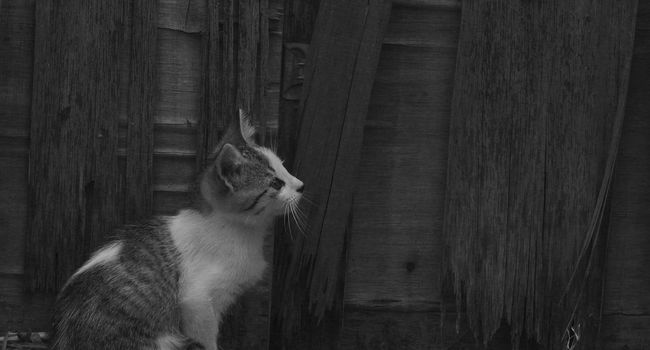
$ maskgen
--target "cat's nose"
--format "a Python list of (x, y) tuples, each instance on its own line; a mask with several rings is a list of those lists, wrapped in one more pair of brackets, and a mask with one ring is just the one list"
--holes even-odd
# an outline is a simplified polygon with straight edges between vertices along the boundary
[(301, 184), (300, 187), (299, 187), (295, 190), (299, 193), (303, 193), (305, 185), (304, 187), (304, 184)]

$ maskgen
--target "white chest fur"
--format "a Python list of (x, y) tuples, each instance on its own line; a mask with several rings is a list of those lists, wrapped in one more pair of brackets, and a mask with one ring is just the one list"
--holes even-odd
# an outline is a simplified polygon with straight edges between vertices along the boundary
[(186, 209), (170, 220), (169, 227), (174, 241), (181, 254), (180, 301), (210, 300), (216, 313), (221, 313), (228, 307), (243, 290), (260, 280), (266, 266), (263, 254), (263, 243), (266, 233), (263, 228), (242, 225), (218, 216), (205, 217), (196, 212)]

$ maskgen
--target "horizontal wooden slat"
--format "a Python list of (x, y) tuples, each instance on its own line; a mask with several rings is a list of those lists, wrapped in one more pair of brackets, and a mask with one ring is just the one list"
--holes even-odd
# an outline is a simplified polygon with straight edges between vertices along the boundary
[(179, 209), (186, 207), (190, 202), (190, 197), (187, 192), (171, 191), (156, 191), (155, 189), (153, 199), (154, 197), (153, 203), (154, 205), (153, 209), (154, 215), (176, 215)]
[(190, 33), (198, 33), (205, 30), (206, 0), (160, 0), (158, 6), (158, 26), (161, 28), (170, 29)]
[(397, 5), (414, 7), (421, 8), (433, 7), (441, 9), (460, 9), (461, 5), (461, 0), (393, 0), (393, 4)]
[(159, 94), (155, 110), (155, 123), (164, 124), (182, 124), (195, 125), (198, 121), (200, 101), (201, 65), (201, 37), (197, 34), (191, 34), (165, 29), (159, 29), (158, 39), (159, 43), (158, 55), (158, 84)]
[(453, 7), (447, 9), (435, 8), (422, 8), (394, 5), (391, 20), (387, 33), (384, 39), (384, 44), (444, 48), (456, 50), (458, 38), (460, 16), (459, 8)]
[[(345, 304), (344, 328), (338, 349), (347, 350), (364, 350), (387, 349), (414, 350), (447, 350), (451, 349), (466, 350), (498, 350), (511, 349), (510, 338), (507, 327), (502, 327), (493, 340), (484, 347), (476, 342), (465, 322), (466, 318), (464, 314), (459, 315), (453, 310), (447, 310), (442, 314), (440, 309), (403, 311), (390, 308), (378, 309), (360, 307), (356, 305)], [(517, 349), (521, 350), (538, 350), (525, 344)], [(457, 333), (455, 327), (457, 317), (460, 317), (459, 332)]]
[(602, 326), (602, 332), (600, 336), (602, 343), (603, 349), (618, 349), (643, 350), (647, 349), (650, 342), (650, 313), (640, 314), (622, 314), (607, 314), (603, 315)]
[(23, 280), (23, 274), (0, 274), (0, 332), (10, 331), (51, 331), (51, 323), (52, 307), (54, 300), (54, 295), (46, 294), (33, 294), (29, 295), (24, 293)]

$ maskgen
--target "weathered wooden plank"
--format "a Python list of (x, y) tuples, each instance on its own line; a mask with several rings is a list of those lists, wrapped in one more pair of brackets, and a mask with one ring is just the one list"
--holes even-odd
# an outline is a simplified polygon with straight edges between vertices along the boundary
[(650, 265), (650, 184), (650, 136), (650, 120), (647, 114), (650, 109), (650, 2), (639, 2), (634, 49), (622, 136), (611, 196), (611, 213), (608, 237), (606, 280), (604, 295), (602, 338), (604, 348), (620, 348), (641, 349), (650, 343), (650, 277), (645, 267)]
[(36, 5), (33, 97), (32, 102), (30, 168), (31, 204), (30, 227), (26, 248), (26, 276), (31, 290), (56, 291), (101, 241), (103, 234), (122, 220), (117, 208), (121, 191), (119, 185), (121, 177), (117, 170), (117, 153), (119, 102), (119, 59), (125, 36), (124, 2), (115, 2), (98, 4), (79, 1), (61, 3), (53, 1), (39, 1)]
[(189, 156), (185, 157), (171, 156), (164, 156), (160, 155), (155, 157), (155, 161), (153, 165), (153, 183), (157, 186), (170, 186), (182, 184), (187, 185), (193, 184), (196, 180), (195, 161), (195, 157)]
[[(0, 255), (2, 263), (0, 265), (0, 274), (4, 273), (13, 274), (22, 274), (24, 270), (25, 232), (27, 222), (27, 152), (22, 152), (18, 154), (11, 156), (4, 155), (0, 156), (0, 161), (3, 169), (0, 173), (0, 214), (0, 221), (2, 244), (0, 244)], [(0, 294), (0, 299), (4, 298), (4, 295)]]
[[(357, 180), (345, 286), (345, 305), (366, 305), (382, 299), (386, 306), (427, 305), (439, 301), (439, 272), (442, 259), (441, 234), (446, 174), (450, 105), (456, 50), (441, 50), (430, 47), (399, 46), (387, 44), (385, 39), (381, 55), (370, 102)], [(392, 35), (404, 25), (403, 20), (422, 10), (417, 9), (393, 7), (386, 35)], [(459, 12), (445, 11), (446, 17), (432, 11), (426, 15), (448, 23), (456, 22), (456, 33), (460, 22)], [(430, 39), (446, 46), (451, 38), (447, 33), (429, 32)], [(418, 17), (424, 22), (427, 16)]]
[[(336, 346), (340, 324), (336, 324), (342, 312), (342, 289), (345, 267), (346, 234), (352, 199), (353, 182), (360, 154), (367, 109), (384, 33), (390, 11), (390, 4), (382, 1), (331, 1), (321, 3), (306, 67), (306, 83), (301, 104), (301, 128), (293, 170), (297, 177), (303, 180), (316, 205), (306, 207), (307, 227), (305, 236), (297, 236), (291, 250), (276, 250), (278, 271), (274, 279), (274, 303), (278, 309), (272, 310), (275, 326), (283, 332), (278, 335), (281, 348), (327, 348)], [(317, 321), (325, 319), (319, 326)]]
[(158, 98), (155, 105), (155, 123), (166, 124), (182, 124), (195, 125), (199, 122), (200, 111), (202, 71), (201, 60), (201, 37), (196, 34), (191, 34), (165, 29), (159, 29), (157, 59)]
[(458, 45), (458, 29), (460, 18), (460, 8), (449, 8), (449, 9), (434, 7), (435, 8), (403, 6), (394, 2), (390, 26), (384, 38), (384, 44), (407, 46), (430, 47), (434, 48), (447, 49), (455, 51)]
[(603, 314), (603, 325), (602, 332), (600, 336), (603, 349), (618, 349), (643, 350), (647, 349), (650, 342), (648, 332), (650, 328), (650, 314), (625, 314), (620, 313), (616, 314)]
[[(201, 53), (202, 57), (201, 96), (201, 111), (199, 120), (197, 146), (197, 171), (201, 171), (206, 164), (207, 158), (216, 145), (219, 132), (223, 130), (230, 117), (220, 98), (223, 91), (231, 87), (223, 82), (220, 57), (224, 48), (220, 38), (219, 25), (221, 18), (221, 1), (212, 0), (207, 2), (205, 25), (205, 30), (202, 34), (202, 44)], [(232, 20), (229, 15), (228, 20)]]
[(340, 349), (359, 350), (384, 349), (431, 349), (442, 349), (443, 340), (440, 331), (441, 318), (439, 312), (422, 310), (406, 312), (366, 309), (358, 309), (345, 307), (344, 331), (342, 332)]
[(462, 1), (458, 0), (393, 0), (393, 3), (396, 5), (406, 6), (420, 8), (430, 8), (447, 9), (460, 10)]
[(187, 207), (190, 203), (190, 195), (183, 189), (167, 188), (169, 189), (163, 189), (155, 190), (153, 195), (154, 199), (153, 213), (156, 215), (165, 215), (169, 216), (178, 214), (178, 210)]
[[(482, 344), (477, 343), (466, 323), (466, 318), (464, 314), (458, 314), (453, 310), (446, 310), (443, 314), (437, 304), (431, 307), (405, 308), (393, 308), (379, 303), (373, 306), (360, 307), (346, 304), (344, 322), (346, 326), (343, 332), (339, 349), (357, 349), (361, 350), (380, 349), (388, 349), (413, 350), (417, 349), (444, 350), (452, 349), (461, 350), (504, 350), (513, 348), (510, 341), (509, 330), (507, 326), (502, 326), (485, 348)], [(457, 317), (463, 320), (460, 334), (453, 327), (442, 327), (447, 324), (454, 324)], [(534, 344), (523, 344), (516, 349), (523, 350), (535, 350)]]
[[(27, 221), (27, 155), (29, 148), (29, 120), (31, 95), (34, 31), (34, 1), (3, 1), (0, 16), (0, 31), (2, 38), (0, 49), (0, 162), (4, 166), (0, 174), (0, 227), (1, 255), (0, 273), (23, 274), (25, 233)], [(5, 297), (0, 292), (0, 299)]]
[(257, 101), (258, 129), (260, 138), (259, 139), (259, 144), (265, 144), (265, 139), (268, 120), (273, 116), (268, 109), (269, 104), (270, 105), (268, 92), (267, 88), (270, 74), (268, 62), (270, 53), (269, 47), (270, 43), (269, 22), (269, 0), (259, 0), (258, 25), (258, 46), (256, 49), (258, 57), (257, 61), (256, 78), (255, 82), (256, 86), (255, 96)]
[(0, 50), (0, 135), (28, 136), (32, 78), (32, 65), (34, 45), (34, 1), (20, 1), (8, 0), (3, 2), (0, 17), (0, 31), (2, 38)]
[[(563, 347), (561, 338), (570, 320), (582, 326), (580, 347), (591, 348), (596, 337), (585, 336), (596, 326), (600, 295), (588, 290), (601, 290), (591, 282), (585, 289), (586, 267), (596, 277), (600, 258), (595, 239), (588, 235), (591, 227), (598, 227), (604, 196), (608, 183), (605, 164), (612, 134), (612, 122), (619, 111), (626, 89), (636, 10), (636, 2), (625, 3), (577, 0), (565, 2), (537, 4), (518, 2), (464, 2), (452, 110), (445, 234), (448, 241), (457, 295), (465, 294), (470, 325), (485, 342), (499, 327), (503, 317), (510, 322), (515, 345), (523, 334), (536, 339), (546, 347)], [(592, 258), (577, 259), (586, 240)], [(574, 270), (578, 271), (576, 280), (571, 276)]]
[(259, 114), (258, 87), (259, 89), (258, 70), (257, 72), (259, 62), (258, 49), (260, 38), (259, 17), (260, 19), (260, 5), (259, 0), (238, 0), (239, 9), (238, 43), (237, 70), (237, 98), (236, 103), (238, 107), (243, 109), (249, 113), (252, 120), (259, 120)]
[(175, 30), (187, 33), (199, 33), (204, 31), (206, 27), (207, 5), (208, 0), (158, 0), (158, 6), (157, 23), (158, 27), (162, 28)]
[(299, 129), (299, 117), (298, 113), (300, 97), (302, 93), (304, 78), (304, 68), (307, 52), (311, 39), (320, 1), (316, 0), (305, 1), (301, 0), (287, 0), (284, 4), (284, 9), (282, 39), (281, 50), (282, 70), (279, 104), (279, 124), (282, 125), (281, 131), (283, 136), (279, 138), (278, 150), (288, 166), (292, 167)]
[(153, 189), (152, 184), (152, 173), (154, 134), (154, 115), (157, 60), (156, 59), (158, 30), (157, 25), (157, 1), (148, 1), (142, 2), (134, 1), (130, 7), (131, 16), (130, 27), (130, 54), (128, 88), (128, 101), (126, 147), (126, 162), (124, 190), (124, 221), (129, 222), (136, 221), (149, 217), (152, 212)]

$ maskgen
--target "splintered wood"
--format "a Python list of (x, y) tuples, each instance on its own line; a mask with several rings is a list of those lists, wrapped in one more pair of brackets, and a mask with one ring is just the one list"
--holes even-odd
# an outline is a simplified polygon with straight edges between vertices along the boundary
[(583, 338), (579, 345), (589, 349), (590, 336), (598, 326), (601, 283), (598, 279), (603, 257), (601, 227), (626, 94), (636, 12), (636, 2), (574, 0), (560, 2), (464, 1), (450, 127), (448, 182), (444, 231), (458, 303), (465, 303), (470, 326), (477, 337), (487, 342), (505, 319), (512, 327), (513, 347), (517, 347), (522, 336), (534, 338), (548, 349), (566, 345), (571, 330)]

